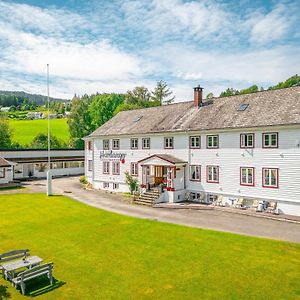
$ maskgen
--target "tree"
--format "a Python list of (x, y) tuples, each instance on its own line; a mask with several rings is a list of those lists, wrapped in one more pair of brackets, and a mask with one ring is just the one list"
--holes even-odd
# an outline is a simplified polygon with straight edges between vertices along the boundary
[(11, 143), (12, 130), (9, 128), (9, 124), (8, 120), (3, 117), (0, 116), (0, 148), (3, 149), (7, 149), (11, 148), (12, 141)]
[(220, 93), (220, 97), (224, 97), (231, 96), (238, 94), (238, 90), (236, 90), (232, 88), (227, 88), (226, 91), (224, 91)]
[[(40, 133), (35, 136), (30, 145), (32, 148), (39, 149), (47, 149), (48, 145), (48, 135), (46, 134)], [(63, 148), (66, 146), (56, 137), (51, 135), (50, 137), (50, 141), (51, 149), (56, 149)]]
[(125, 103), (130, 104), (138, 104), (142, 102), (146, 102), (150, 101), (151, 95), (149, 91), (146, 87), (141, 86), (139, 87), (140, 86), (136, 87), (131, 91), (127, 91), (127, 92), (125, 95)]
[[(175, 97), (175, 96), (168, 98), (168, 97), (172, 95), (173, 92), (168, 87), (167, 83), (161, 80), (159, 81), (158, 81), (155, 88), (154, 87), (154, 91), (151, 92), (151, 100), (153, 101), (157, 101), (162, 105), (166, 104), (170, 104), (174, 101)], [(166, 99), (167, 98), (169, 99)]]
[(118, 94), (98, 94), (94, 96), (93, 95), (92, 101), (89, 107), (89, 111), (91, 119), (92, 130), (94, 130), (105, 123), (106, 122), (113, 117), (114, 113), (118, 106), (120, 106), (124, 101), (124, 95)]
[(214, 94), (211, 92), (206, 95), (206, 99), (210, 99), (214, 98)]
[(132, 194), (136, 191), (138, 190), (138, 179), (133, 177), (133, 176), (130, 175), (128, 171), (126, 171), (125, 174), (125, 181), (127, 184), (129, 188), (131, 194)]
[(72, 106), (70, 115), (68, 119), (69, 130), (70, 132), (71, 146), (80, 149), (84, 149), (84, 141), (81, 139), (91, 133), (92, 129), (91, 118), (89, 108), (90, 102), (90, 98), (86, 95), (81, 98), (74, 98), (72, 101)]

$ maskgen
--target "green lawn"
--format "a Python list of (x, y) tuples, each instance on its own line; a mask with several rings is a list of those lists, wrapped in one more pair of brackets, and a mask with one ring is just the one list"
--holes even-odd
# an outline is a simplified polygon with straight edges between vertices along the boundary
[[(57, 288), (44, 293), (35, 291), (32, 284), (28, 293), (33, 296), (40, 294), (37, 299), (192, 299), (294, 299), (300, 299), (300, 244), (289, 243), (192, 228), (123, 216), (96, 209), (62, 196), (54, 196), (50, 198), (40, 194), (14, 194), (12, 195), (0, 195), (0, 246), (1, 252), (22, 248), (29, 248), (32, 254), (41, 256), (46, 261), (53, 261)], [(1, 278), (0, 285), (7, 285), (12, 299), (26, 299), (9, 284)]]
[[(39, 133), (47, 133), (48, 119), (44, 119), (42, 120), (9, 120), (9, 124), (13, 131), (13, 141), (18, 142), (23, 145), (30, 144), (35, 136)], [(51, 134), (55, 136), (61, 140), (68, 143), (70, 137), (69, 132), (69, 128), (66, 119), (51, 119), (50, 122), (51, 130)]]

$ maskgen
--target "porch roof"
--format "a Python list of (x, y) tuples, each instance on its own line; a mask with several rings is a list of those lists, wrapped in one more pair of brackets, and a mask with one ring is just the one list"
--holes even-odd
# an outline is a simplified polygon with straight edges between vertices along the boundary
[(138, 161), (139, 164), (149, 164), (147, 165), (153, 164), (157, 164), (157, 162), (160, 162), (159, 165), (182, 165), (187, 163), (187, 162), (180, 159), (171, 155), (167, 154), (155, 154)]
[(11, 165), (11, 163), (7, 161), (7, 160), (2, 157), (0, 157), (0, 167), (10, 167)]

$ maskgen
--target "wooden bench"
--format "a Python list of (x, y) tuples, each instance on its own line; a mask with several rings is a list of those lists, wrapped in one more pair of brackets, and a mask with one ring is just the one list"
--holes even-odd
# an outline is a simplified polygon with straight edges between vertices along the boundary
[(28, 249), (25, 249), (21, 250), (14, 250), (6, 253), (0, 254), (0, 266), (2, 270), (2, 275), (3, 273), (4, 278), (6, 278), (6, 274), (4, 272), (3, 263), (8, 262), (15, 261), (21, 258), (25, 258), (29, 256), (30, 254)]
[(44, 264), (36, 266), (21, 273), (11, 281), (16, 289), (20, 284), (22, 294), (25, 295), (25, 291), (26, 287), (25, 284), (26, 282), (44, 275), (47, 275), (50, 281), (51, 286), (53, 283), (53, 278), (52, 274), (53, 265), (52, 261), (51, 263)]

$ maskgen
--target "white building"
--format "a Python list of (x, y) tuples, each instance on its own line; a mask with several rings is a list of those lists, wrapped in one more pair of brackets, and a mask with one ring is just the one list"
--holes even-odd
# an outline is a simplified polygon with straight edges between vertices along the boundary
[(0, 110), (2, 112), (9, 112), (10, 108), (11, 107), (1, 107)]
[(194, 88), (194, 101), (144, 109), (121, 112), (84, 139), (86, 143), (85, 156), (86, 164), (85, 175), (94, 188), (121, 192), (128, 191), (124, 174), (126, 170), (137, 177), (142, 188), (147, 188), (161, 184), (167, 186), (159, 200), (169, 202), (183, 201), (186, 191), (203, 196), (209, 201), (220, 195), (230, 203), (242, 197), (246, 199), (262, 201), (276, 201), (280, 212), (289, 214), (300, 215), (300, 85), (286, 89), (265, 91), (250, 94), (211, 99), (207, 101), (202, 101), (202, 88), (198, 87)]
[(28, 112), (27, 114), (27, 118), (30, 119), (44, 119), (45, 117), (44, 113), (42, 112)]
[[(13, 179), (40, 178), (46, 178), (46, 173), (48, 169), (48, 154), (47, 150), (30, 149), (32, 150), (0, 150), (0, 156), (6, 159), (12, 166), (12, 175)], [(53, 176), (62, 176), (79, 175), (84, 174), (84, 150), (66, 149), (58, 149), (56, 150), (51, 150), (51, 170)]]
[(13, 180), (12, 171), (12, 167), (11, 163), (6, 160), (2, 157), (0, 155), (0, 188), (2, 184), (3, 185), (4, 185), (12, 181)]

